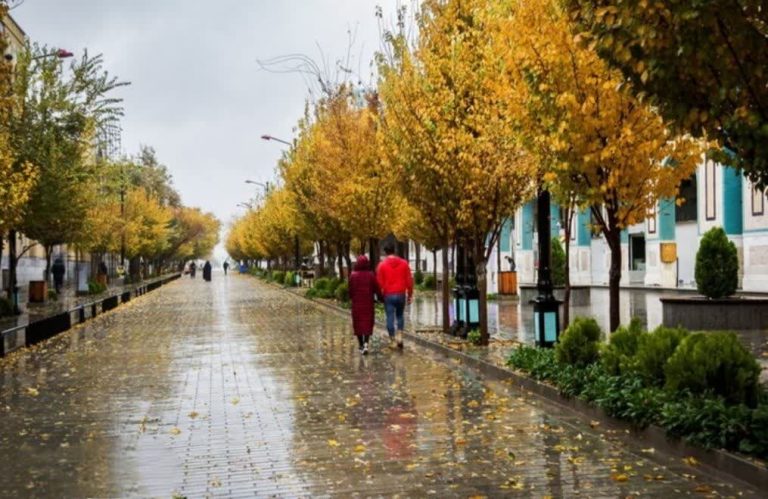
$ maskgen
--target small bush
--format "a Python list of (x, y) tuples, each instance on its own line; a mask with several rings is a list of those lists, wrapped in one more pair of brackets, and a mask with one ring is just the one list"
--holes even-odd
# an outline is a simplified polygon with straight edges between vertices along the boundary
[(334, 292), (335, 299), (343, 303), (350, 301), (348, 283), (346, 282), (341, 282), (336, 288)]
[(414, 272), (413, 276), (414, 284), (418, 286), (422, 284), (424, 280), (424, 275), (422, 271), (418, 270)]
[(424, 289), (431, 290), (437, 289), (436, 288), (436, 280), (434, 275), (432, 274), (428, 274), (424, 276), (423, 283), (422, 285)]
[(553, 285), (558, 286), (563, 286), (565, 283), (566, 273), (565, 275), (566, 257), (565, 252), (559, 238), (553, 238), (551, 241), (551, 277)]
[(48, 300), (55, 301), (57, 301), (59, 296), (55, 289), (49, 289), (47, 293), (47, 296)]
[(476, 329), (473, 329), (467, 334), (467, 338), (468, 342), (474, 345), (480, 345), (482, 339), (480, 331)]
[(739, 341), (735, 333), (729, 332), (692, 333), (684, 338), (669, 359), (664, 370), (666, 381), (665, 388), (674, 391), (687, 390), (695, 394), (704, 394), (709, 392), (721, 396), (729, 403), (744, 403), (752, 407), (756, 405), (759, 393), (759, 383), (760, 367), (753, 356)]
[(285, 274), (283, 282), (284, 285), (289, 287), (293, 287), (296, 285), (295, 280), (296, 273), (292, 271), (289, 271), (285, 273)]
[(631, 365), (637, 350), (639, 338), (644, 334), (640, 321), (637, 317), (633, 317), (628, 326), (621, 326), (614, 332), (610, 336), (610, 343), (603, 350), (600, 360), (604, 368), (609, 374), (616, 375), (631, 370)]
[(92, 295), (96, 295), (102, 293), (106, 290), (106, 286), (104, 284), (94, 281), (89, 281), (88, 286), (88, 293)]
[(494, 301), (498, 299), (498, 294), (496, 293), (487, 293), (486, 297), (487, 301)]
[(598, 360), (599, 350), (599, 342), (602, 335), (602, 331), (594, 318), (577, 317), (565, 331), (561, 337), (555, 348), (556, 358), (560, 363), (581, 367), (591, 364)]
[(12, 302), (5, 297), (0, 297), (0, 317), (10, 316), (13, 315), (13, 307)]
[(285, 272), (280, 270), (273, 270), (271, 274), (271, 280), (281, 285), (284, 283), (285, 276)]
[(315, 280), (314, 283), (313, 288), (319, 291), (325, 291), (329, 289), (331, 285), (332, 279), (327, 277), (322, 277)]
[(638, 340), (637, 351), (634, 361), (634, 368), (647, 384), (654, 386), (663, 386), (665, 382), (664, 367), (682, 340), (689, 335), (687, 330), (680, 328), (669, 328), (660, 325), (653, 332), (641, 335)]
[(695, 278), (698, 291), (705, 296), (714, 299), (730, 296), (735, 293), (738, 283), (738, 261), (736, 245), (730, 241), (722, 228), (716, 227), (706, 232), (702, 237), (696, 257), (695, 270)]

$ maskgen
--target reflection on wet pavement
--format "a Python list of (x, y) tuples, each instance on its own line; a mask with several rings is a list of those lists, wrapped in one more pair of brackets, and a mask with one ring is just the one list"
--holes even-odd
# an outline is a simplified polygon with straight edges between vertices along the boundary
[(4, 470), (0, 497), (163, 496), (322, 496), (383, 495), (456, 497), (479, 496), (586, 496), (670, 495), (701, 492), (735, 495), (739, 489), (712, 481), (702, 470), (673, 461), (668, 468), (646, 458), (642, 449), (628, 450), (612, 435), (518, 392), (504, 384), (485, 381), (455, 364), (415, 351), (396, 352), (376, 343), (372, 356), (360, 357), (347, 319), (248, 277), (214, 275), (214, 282), (180, 280), (40, 346), (0, 360), (0, 469)]
[[(488, 319), (491, 336), (502, 339), (511, 339), (527, 344), (533, 344), (533, 306), (514, 298), (502, 297), (498, 301), (488, 301)], [(674, 294), (674, 291), (664, 291), (624, 289), (620, 293), (620, 315), (622, 324), (628, 324), (632, 317), (637, 317), (643, 326), (651, 330), (659, 326), (662, 321), (662, 308), (659, 297)], [(414, 328), (433, 328), (441, 323), (441, 312), (442, 308), (440, 294), (424, 293), (417, 296), (409, 311), (409, 319)], [(583, 316), (594, 317), (606, 332), (608, 328), (608, 315), (609, 309), (608, 292), (607, 288), (591, 288), (589, 296), (588, 304), (571, 307), (571, 317)], [(746, 346), (759, 358), (768, 357), (768, 331), (739, 331), (739, 335)]]

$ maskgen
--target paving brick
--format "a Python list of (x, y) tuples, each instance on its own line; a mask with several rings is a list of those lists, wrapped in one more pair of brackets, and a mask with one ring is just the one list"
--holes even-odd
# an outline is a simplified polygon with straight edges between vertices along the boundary
[(486, 381), (453, 363), (411, 350), (393, 352), (379, 343), (368, 357), (359, 356), (348, 319), (244, 276), (215, 277), (213, 283), (182, 279), (41, 345), (0, 360), (0, 467), (3, 471), (1, 497), (161, 496), (220, 497), (512, 496), (599, 497), (696, 495), (755, 496), (756, 491), (714, 479), (704, 470), (671, 459), (666, 467), (636, 449), (541, 401), (515, 391), (505, 384)]

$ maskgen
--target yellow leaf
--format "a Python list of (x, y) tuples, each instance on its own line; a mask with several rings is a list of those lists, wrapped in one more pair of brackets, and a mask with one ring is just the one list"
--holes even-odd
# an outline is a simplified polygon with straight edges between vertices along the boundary
[(612, 480), (616, 481), (617, 482), (625, 482), (629, 480), (629, 476), (627, 474), (623, 473), (613, 473), (611, 476)]
[(329, 446), (334, 447), (338, 447), (340, 444), (334, 439), (328, 439), (327, 443), (328, 443)]
[(177, 427), (174, 427), (169, 430), (169, 432), (170, 434), (175, 436), (181, 434), (181, 430)]

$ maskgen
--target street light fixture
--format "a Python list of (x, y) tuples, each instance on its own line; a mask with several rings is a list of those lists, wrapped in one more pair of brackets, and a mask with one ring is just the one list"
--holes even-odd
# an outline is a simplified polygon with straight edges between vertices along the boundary
[(275, 137), (267, 134), (265, 134), (261, 136), (262, 139), (268, 141), (276, 141), (285, 144), (289, 146), (292, 146), (293, 144), (289, 142)]
[[(300, 243), (298, 234), (296, 234), (294, 243), (295, 245), (295, 266), (297, 273), (301, 271)], [(294, 145), (289, 142), (275, 137), (268, 134), (264, 134), (260, 136), (263, 140), (270, 141), (276, 141), (291, 147)], [(297, 285), (298, 283), (298, 274), (297, 275)]]

